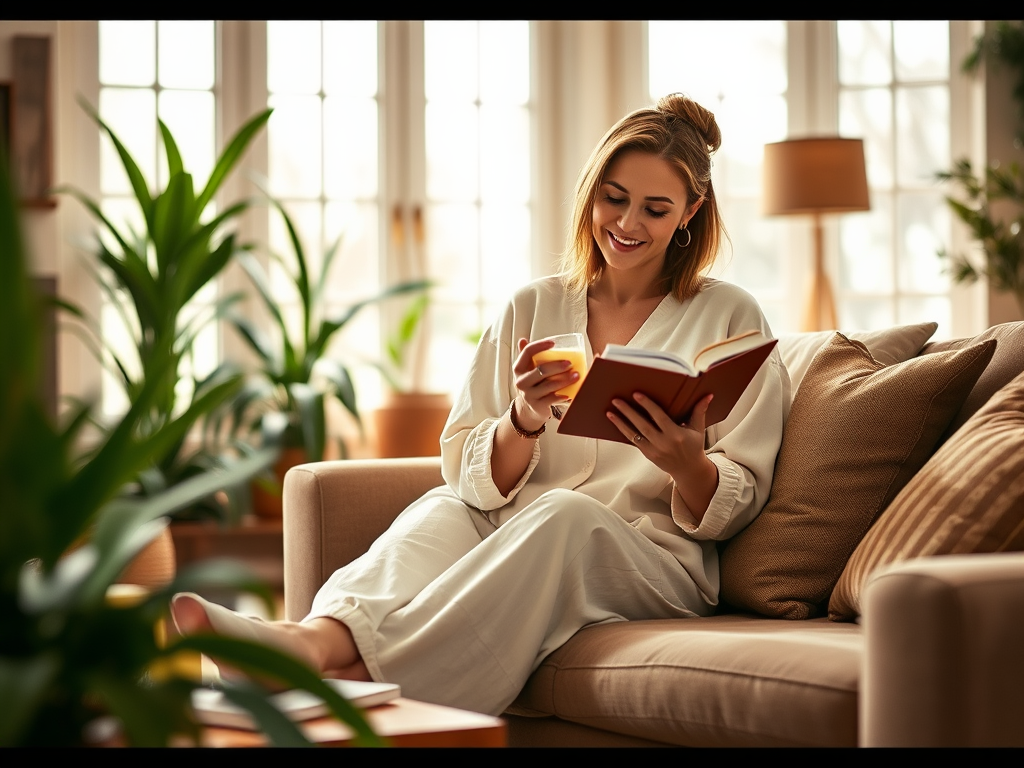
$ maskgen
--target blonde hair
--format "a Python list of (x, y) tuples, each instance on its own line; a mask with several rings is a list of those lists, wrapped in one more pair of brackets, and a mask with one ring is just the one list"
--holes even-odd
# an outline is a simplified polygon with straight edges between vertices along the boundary
[(562, 276), (570, 288), (585, 290), (599, 278), (604, 268), (604, 259), (593, 236), (593, 208), (608, 168), (614, 160), (624, 152), (634, 150), (654, 155), (668, 162), (677, 172), (687, 188), (686, 208), (703, 199), (702, 204), (688, 224), (690, 242), (684, 249), (673, 239), (667, 249), (661, 278), (665, 289), (681, 301), (696, 294), (702, 288), (704, 272), (713, 265), (725, 232), (711, 180), (711, 156), (721, 145), (721, 134), (713, 114), (683, 94), (672, 94), (660, 99), (655, 107), (640, 109), (626, 116), (607, 132), (581, 170), (576, 184), (575, 199), (566, 248), (562, 258)]

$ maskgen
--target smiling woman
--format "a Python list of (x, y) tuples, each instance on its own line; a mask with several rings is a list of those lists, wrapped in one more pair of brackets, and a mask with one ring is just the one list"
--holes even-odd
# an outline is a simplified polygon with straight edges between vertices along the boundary
[(556, 346), (554, 335), (581, 333), (588, 361), (608, 342), (666, 351), (688, 358), (710, 343), (750, 329), (771, 335), (758, 306), (746, 292), (703, 275), (714, 259), (722, 231), (709, 173), (710, 155), (721, 141), (713, 114), (678, 94), (626, 116), (605, 136), (580, 175), (564, 273), (534, 281), (517, 291), (479, 342), (469, 377), (441, 435), (442, 474), (446, 483), (410, 505), (364, 556), (335, 572), (319, 592), (303, 622), (255, 623), (188, 595), (173, 604), (178, 629), (250, 636), (286, 649), (327, 673), (399, 683), (408, 697), (496, 714), (502, 712), (543, 659), (584, 626), (617, 621), (709, 615), (718, 603), (717, 542), (735, 535), (757, 516), (768, 495), (789, 397), (788, 377), (775, 351), (726, 420), (704, 431), (708, 396), (679, 425), (642, 392), (615, 403), (608, 417), (630, 442), (599, 442), (547, 429), (566, 387), (579, 379), (569, 360), (537, 360)]

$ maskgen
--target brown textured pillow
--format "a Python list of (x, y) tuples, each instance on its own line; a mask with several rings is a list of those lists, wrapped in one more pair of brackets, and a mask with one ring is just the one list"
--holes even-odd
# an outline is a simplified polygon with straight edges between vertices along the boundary
[(904, 488), (869, 531), (851, 556), (828, 602), (830, 620), (851, 620), (860, 614), (862, 591), (871, 573), (881, 566), (923, 556), (1024, 550), (1024, 372), (993, 396), (927, 463)]
[(778, 457), (771, 496), (759, 516), (724, 547), (721, 559), (721, 596), (732, 606), (775, 617), (802, 619), (823, 613), (828, 599), (850, 555), (880, 513), (929, 458), (935, 444), (993, 354), (994, 340), (960, 350), (919, 357), (887, 367), (874, 360), (863, 345), (838, 334), (816, 355), (795, 398)]

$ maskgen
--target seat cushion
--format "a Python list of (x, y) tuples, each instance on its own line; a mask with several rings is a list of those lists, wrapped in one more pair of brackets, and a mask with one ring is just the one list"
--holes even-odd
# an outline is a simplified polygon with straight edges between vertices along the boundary
[(819, 619), (801, 622), (766, 619), (741, 613), (706, 618), (620, 622), (585, 628), (543, 662), (509, 711), (513, 714), (553, 715), (565, 720), (646, 739), (690, 746), (853, 746), (857, 745), (858, 689), (862, 651), (860, 626)]

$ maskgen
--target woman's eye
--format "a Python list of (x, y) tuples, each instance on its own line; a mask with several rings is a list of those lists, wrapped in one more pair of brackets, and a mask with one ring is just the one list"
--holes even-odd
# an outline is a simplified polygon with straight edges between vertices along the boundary
[(656, 218), (662, 218), (668, 215), (668, 211), (661, 211), (657, 210), (647, 209), (649, 214), (650, 215)]
[(605, 200), (609, 203), (615, 205), (619, 205), (625, 203), (625, 198), (617, 198), (610, 195), (606, 195)]

